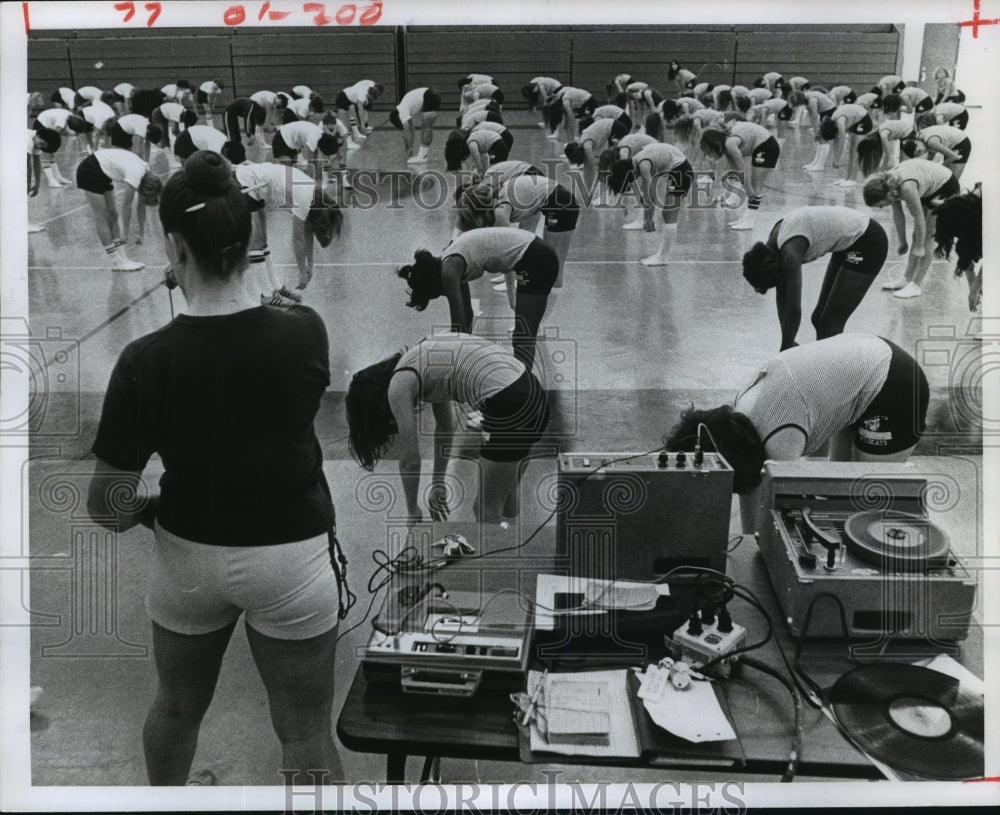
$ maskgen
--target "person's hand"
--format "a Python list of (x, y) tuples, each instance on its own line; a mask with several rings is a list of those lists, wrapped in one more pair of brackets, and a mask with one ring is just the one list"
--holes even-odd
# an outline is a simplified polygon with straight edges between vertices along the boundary
[(431, 492), (428, 501), (428, 506), (432, 521), (440, 522), (447, 521), (450, 513), (450, 509), (447, 500), (447, 491), (443, 484), (437, 484), (432, 486)]
[(898, 251), (898, 255), (902, 255), (906, 254), (909, 248), (907, 241), (903, 241), (899, 243)]
[(925, 256), (926, 250), (923, 245), (915, 245), (912, 250), (912, 256), (917, 258), (921, 258)]

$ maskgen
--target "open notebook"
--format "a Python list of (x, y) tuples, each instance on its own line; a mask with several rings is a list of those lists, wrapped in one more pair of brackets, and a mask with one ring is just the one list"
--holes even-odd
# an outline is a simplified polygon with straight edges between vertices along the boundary
[[(576, 682), (590, 682), (601, 687), (610, 729), (605, 743), (551, 743), (534, 722), (529, 728), (521, 728), (520, 749), (522, 762), (531, 763), (550, 763), (570, 757), (585, 759), (587, 763), (632, 763), (657, 766), (722, 767), (740, 767), (746, 762), (739, 738), (722, 741), (706, 741), (695, 743), (671, 734), (653, 722), (637, 694), (640, 684), (639, 675), (628, 669), (549, 675), (549, 680), (562, 678)], [(530, 696), (543, 679), (541, 672), (530, 671), (526, 691)], [(712, 686), (723, 710), (730, 719), (725, 697)]]

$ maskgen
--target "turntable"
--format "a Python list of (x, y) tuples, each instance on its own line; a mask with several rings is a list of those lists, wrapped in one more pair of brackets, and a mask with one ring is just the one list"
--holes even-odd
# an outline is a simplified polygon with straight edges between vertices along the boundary
[(924, 503), (927, 482), (908, 464), (801, 462), (766, 462), (758, 515), (758, 544), (792, 636), (842, 637), (840, 617), (830, 599), (817, 600), (806, 632), (805, 627), (809, 606), (822, 594), (834, 595), (843, 604), (849, 636), (855, 639), (886, 635), (898, 638), (955, 641), (965, 639), (975, 601), (976, 583), (951, 548), (946, 534), (929, 520)]

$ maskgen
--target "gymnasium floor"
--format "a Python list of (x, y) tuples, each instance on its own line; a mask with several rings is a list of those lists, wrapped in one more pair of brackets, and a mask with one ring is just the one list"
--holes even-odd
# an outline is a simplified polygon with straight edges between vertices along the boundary
[[(47, 229), (29, 237), (30, 333), (46, 338), (50, 394), (26, 484), (32, 554), (52, 565), (32, 573), (30, 608), (34, 619), (31, 683), (45, 690), (32, 724), (32, 782), (36, 785), (143, 785), (141, 723), (155, 684), (148, 623), (143, 610), (144, 564), (153, 536), (142, 528), (121, 536), (108, 570), (96, 578), (112, 609), (99, 620), (58, 558), (71, 552), (85, 514), (57, 486), (63, 482), (83, 491), (93, 462), (87, 460), (106, 383), (117, 355), (127, 342), (165, 324), (171, 317), (169, 293), (159, 285), (166, 260), (154, 212), (142, 246), (129, 245), (128, 254), (148, 265), (139, 273), (109, 272), (82, 191), (49, 189), (44, 182), (39, 195), (28, 202), (29, 220)], [(833, 184), (835, 170), (809, 175), (800, 168), (812, 159), (813, 143), (805, 130), (789, 129), (754, 231), (736, 233), (725, 226), (734, 214), (718, 209), (685, 212), (669, 267), (646, 268), (637, 261), (653, 251), (659, 236), (621, 231), (622, 212), (611, 207), (584, 210), (570, 250), (565, 283), (540, 345), (540, 369), (556, 410), (549, 441), (562, 449), (635, 451), (654, 448), (688, 402), (711, 406), (730, 398), (743, 379), (778, 350), (779, 332), (772, 298), (757, 295), (741, 278), (740, 258), (788, 209), (809, 204), (841, 204), (864, 209), (860, 186), (846, 192)], [(451, 234), (448, 208), (421, 208), (406, 190), (397, 205), (348, 209), (344, 235), (327, 250), (317, 249), (315, 273), (304, 300), (325, 318), (330, 337), (332, 384), (317, 423), (358, 602), (343, 630), (360, 621), (370, 599), (364, 588), (381, 531), (355, 490), (363, 473), (347, 454), (342, 396), (352, 372), (426, 335), (449, 318), (444, 300), (419, 313), (405, 307), (405, 286), (392, 272), (419, 248), (442, 249)], [(973, 557), (981, 553), (981, 398), (978, 373), (983, 344), (970, 337), (984, 328), (967, 310), (965, 280), (957, 281), (947, 262), (935, 261), (920, 298), (901, 302), (878, 287), (902, 262), (893, 255), (849, 323), (847, 330), (880, 334), (923, 357), (932, 392), (930, 427), (915, 459), (918, 471), (941, 476), (954, 491), (938, 516), (960, 552)], [(217, 695), (204, 724), (195, 769), (209, 767), (225, 785), (275, 785), (280, 753), (241, 627), (225, 660)], [(445, 759), (444, 781), (544, 780), (545, 767)], [(399, 134), (383, 127), (348, 159), (351, 168), (407, 170)], [(506, 115), (516, 138), (510, 157), (538, 162), (562, 153), (525, 112)], [(482, 313), (474, 330), (505, 342), (510, 319), (505, 295), (492, 292), (484, 279), (472, 285)], [(270, 245), (280, 272), (296, 282), (289, 214), (269, 216)], [(355, 649), (368, 638), (366, 622), (339, 643), (337, 713), (358, 664)], [(347, 781), (383, 778), (383, 758), (341, 751)], [(808, 319), (826, 265), (821, 259), (804, 270), (802, 343), (813, 338)], [(968, 128), (974, 147), (963, 185), (983, 180), (977, 110)], [(621, 771), (568, 767), (559, 780), (620, 780)], [(531, 463), (525, 483), (525, 495), (555, 468), (551, 456)], [(428, 168), (444, 175), (443, 145), (447, 130), (437, 130)], [(459, 460), (454, 467), (474, 495), (474, 464)], [(77, 155), (60, 155), (62, 173), (72, 179)], [(454, 520), (472, 520), (470, 499), (455, 508)], [(889, 210), (875, 212), (895, 246)], [(527, 506), (524, 525), (545, 518), (536, 507)], [(377, 471), (395, 477), (392, 455)], [(160, 472), (155, 462), (145, 475), (153, 485)], [(660, 780), (653, 772), (629, 774), (638, 780)], [(424, 201), (436, 199), (437, 181), (431, 181)], [(172, 307), (183, 311), (183, 295), (176, 291)], [(69, 349), (68, 363), (55, 360), (60, 348)]]

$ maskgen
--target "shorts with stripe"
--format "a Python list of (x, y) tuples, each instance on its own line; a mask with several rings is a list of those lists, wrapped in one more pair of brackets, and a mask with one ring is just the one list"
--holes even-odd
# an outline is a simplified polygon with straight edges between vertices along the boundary
[(111, 192), (114, 188), (112, 179), (104, 173), (95, 155), (91, 154), (82, 160), (76, 169), (76, 184), (78, 188), (88, 192), (102, 195), (107, 192)]
[(831, 263), (835, 263), (847, 270), (872, 276), (876, 276), (884, 264), (888, 254), (888, 238), (884, 228), (875, 219), (870, 219), (869, 224), (864, 233), (850, 246), (831, 255)]
[(928, 196), (920, 199), (922, 205), (925, 209), (929, 209), (933, 207), (935, 201), (944, 201), (961, 193), (961, 185), (956, 177), (953, 174), (944, 184)]
[(557, 185), (551, 192), (547, 200), (540, 211), (544, 219), (545, 231), (550, 233), (563, 232), (569, 232), (575, 230), (580, 214), (580, 207), (570, 190), (561, 185)]
[(754, 148), (751, 154), (751, 163), (752, 167), (766, 169), (772, 169), (776, 166), (780, 153), (780, 146), (773, 135)]
[(893, 455), (914, 446), (920, 438), (926, 428), (926, 417), (929, 400), (929, 388), (925, 374), (915, 359), (895, 344), (882, 338), (891, 348), (891, 359), (885, 382), (881, 389), (854, 425), (855, 435), (854, 448), (871, 455)]
[(866, 135), (872, 132), (874, 126), (871, 117), (867, 113), (857, 122), (846, 129), (847, 133), (858, 135)]

